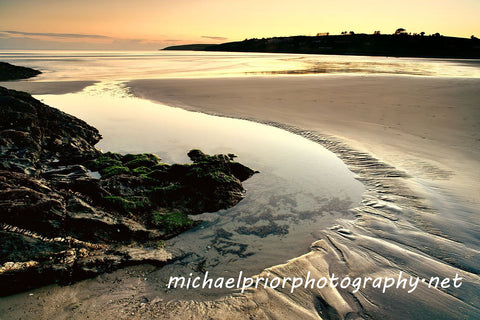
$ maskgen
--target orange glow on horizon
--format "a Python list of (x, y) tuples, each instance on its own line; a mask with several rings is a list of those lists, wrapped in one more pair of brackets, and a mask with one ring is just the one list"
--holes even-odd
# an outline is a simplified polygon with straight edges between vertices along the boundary
[[(352, 30), (358, 33), (372, 33), (377, 30), (389, 35), (401, 26), (411, 32), (439, 33), (450, 36), (469, 37), (473, 35), (480, 36), (480, 2), (472, 0), (449, 0), (440, 2), (406, 0), (393, 3), (375, 0), (358, 1), (350, 0), (334, 3), (330, 1), (308, 0), (289, 1), (275, 0), (247, 0), (239, 1), (217, 0), (178, 0), (174, 2), (162, 0), (150, 0), (124, 1), (94, 0), (75, 1), (45, 0), (41, 2), (32, 0), (3, 0), (0, 6), (0, 49), (9, 41), (26, 42), (35, 40), (60, 44), (74, 42), (113, 44), (126, 47), (144, 45), (154, 48), (173, 44), (196, 43), (217, 43), (242, 40), (246, 38), (255, 38), (298, 35), (314, 35), (320, 32), (329, 32), (333, 34)], [(72, 35), (59, 37), (58, 33)], [(104, 37), (91, 37), (87, 35), (99, 35)], [(19, 33), (13, 34), (4, 31), (14, 31)]]

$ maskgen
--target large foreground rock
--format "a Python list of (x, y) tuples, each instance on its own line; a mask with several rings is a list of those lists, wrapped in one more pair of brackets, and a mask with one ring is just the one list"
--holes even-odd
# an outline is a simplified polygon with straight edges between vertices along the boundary
[(163, 248), (163, 241), (197, 225), (188, 215), (216, 211), (233, 206), (243, 199), (244, 191), (241, 182), (253, 175), (254, 171), (234, 161), (234, 155), (207, 155), (198, 150), (190, 151), (191, 164), (166, 164), (153, 154), (124, 155), (108, 152), (104, 154), (94, 147), (101, 137), (98, 131), (81, 120), (45, 105), (27, 94), (0, 87), (0, 289), (1, 296), (54, 282), (66, 283), (116, 269), (126, 265), (142, 263), (165, 264), (171, 257)]
[(94, 146), (101, 138), (98, 130), (90, 126), (83, 121), (53, 108), (46, 106), (28, 94), (0, 87), (0, 169), (33, 174), (37, 174), (45, 170), (47, 166), (53, 163), (62, 164), (71, 164), (81, 162), (99, 155), (100, 153)]

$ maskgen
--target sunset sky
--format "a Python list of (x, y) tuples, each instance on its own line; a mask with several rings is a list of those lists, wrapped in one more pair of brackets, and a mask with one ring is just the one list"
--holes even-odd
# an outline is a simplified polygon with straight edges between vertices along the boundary
[(307, 0), (286, 1), (280, 0), (80, 0), (0, 0), (0, 49), (107, 49), (118, 50), (156, 49), (171, 45), (190, 43), (217, 43), (241, 40), (246, 38), (299, 35), (314, 35), (319, 32), (329, 32), (333, 34), (352, 30), (358, 33), (373, 33), (376, 29), (388, 35), (401, 26), (411, 32), (439, 33), (450, 36), (469, 37), (473, 34), (480, 38), (480, 0), (442, 0), (438, 1), (416, 0), (390, 1), (382, 0), (343, 0), (339, 1)]

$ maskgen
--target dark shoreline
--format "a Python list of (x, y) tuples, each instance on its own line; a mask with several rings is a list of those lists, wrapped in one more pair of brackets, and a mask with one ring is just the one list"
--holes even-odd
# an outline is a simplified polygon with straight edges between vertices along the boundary
[(0, 62), (0, 81), (4, 81), (17, 80), (29, 78), (34, 77), (42, 73), (41, 71), (26, 67), (17, 66), (4, 62)]
[(431, 58), (480, 59), (480, 40), (476, 38), (471, 39), (451, 37), (446, 37), (439, 35), (426, 36), (402, 34), (396, 35), (378, 35), (354, 34), (352, 35), (296, 36), (255, 39), (247, 39), (243, 41), (223, 43), (216, 45), (184, 45), (167, 47), (161, 50), (183, 50), (206, 51), (239, 52), (274, 53), (344, 55), (367, 56), (408, 57)]

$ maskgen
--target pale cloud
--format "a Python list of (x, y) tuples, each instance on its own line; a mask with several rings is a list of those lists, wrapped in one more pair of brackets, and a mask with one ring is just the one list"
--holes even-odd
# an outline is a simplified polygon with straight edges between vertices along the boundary
[(120, 38), (98, 34), (66, 33), (36, 32), (31, 32), (11, 30), (0, 30), (0, 49), (81, 49), (104, 50), (157, 50), (175, 44), (181, 44), (202, 43), (207, 40), (199, 40), (202, 39), (207, 39), (219, 41), (223, 41), (228, 38), (216, 36), (202, 36), (196, 39), (175, 39), (164, 37), (168, 39)]
[(223, 41), (228, 39), (228, 38), (217, 36), (202, 36), (202, 38), (205, 38), (214, 40)]
[(7, 35), (20, 36), (32, 36), (34, 37), (39, 36), (43, 37), (64, 38), (71, 38), (75, 39), (84, 38), (108, 39), (112, 38), (107, 36), (102, 35), (88, 34), (83, 34), (61, 33), (45, 33), (27, 32), (17, 31), (5, 30), (0, 32)]
[(125, 38), (117, 38), (103, 35), (93, 34), (61, 33), (50, 33), (30, 32), (7, 30), (0, 30), (0, 48), (9, 49), (82, 49), (105, 50), (155, 50), (169, 45), (171, 41), (159, 39)]

